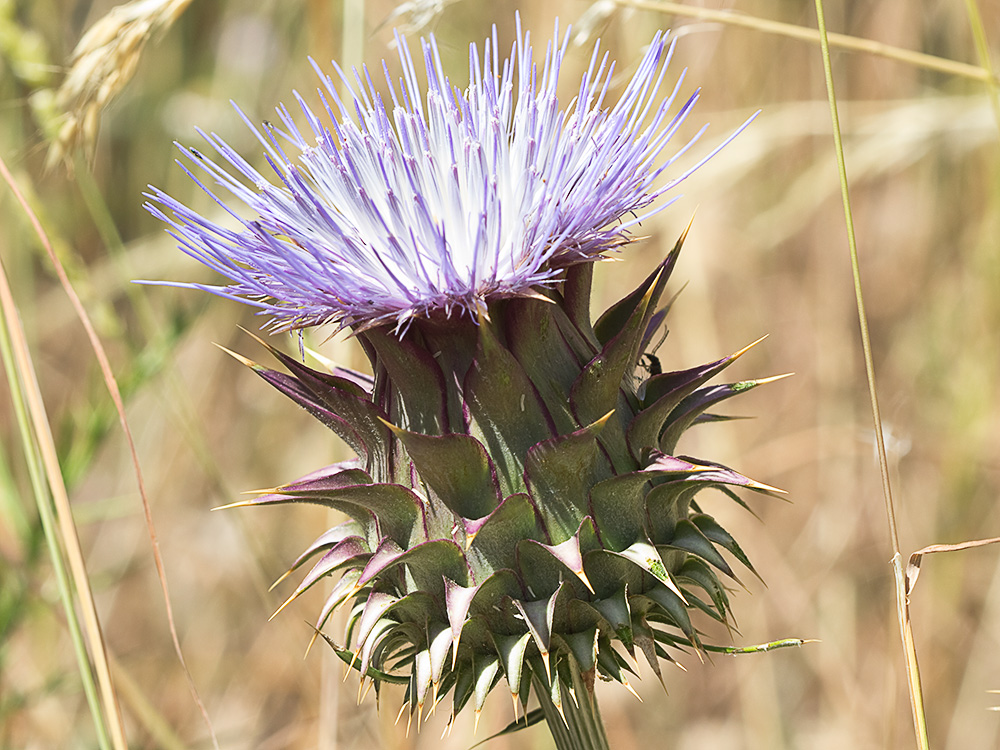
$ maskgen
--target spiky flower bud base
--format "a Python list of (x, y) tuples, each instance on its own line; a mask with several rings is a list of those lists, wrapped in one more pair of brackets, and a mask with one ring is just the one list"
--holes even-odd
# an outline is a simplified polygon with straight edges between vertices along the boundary
[(407, 682), (405, 702), (418, 719), (451, 692), (454, 715), (471, 702), (477, 715), (494, 685), (504, 678), (515, 705), (525, 712), (532, 687), (558, 712), (587, 699), (596, 676), (625, 684), (637, 648), (657, 675), (674, 650), (702, 648), (689, 614), (693, 609), (726, 623), (730, 605), (719, 575), (738, 580), (722, 551), (753, 571), (736, 541), (694, 501), (702, 489), (740, 487), (767, 493), (773, 490), (717, 463), (674, 454), (679, 437), (690, 425), (712, 419), (709, 408), (764, 381), (706, 385), (743, 352), (685, 371), (658, 372), (647, 350), (666, 313), (661, 300), (681, 243), (639, 287), (592, 323), (589, 315), (592, 262), (569, 267), (558, 285), (539, 288), (534, 296), (491, 301), (476, 322), (465, 316), (415, 319), (402, 336), (382, 325), (356, 331), (375, 375), (370, 379), (344, 371), (321, 373), (275, 351), (289, 375), (253, 365), (259, 374), (337, 433), (359, 455), (355, 463), (334, 465), (244, 504), (317, 503), (343, 511), (350, 519), (317, 538), (292, 568), (320, 556), (288, 601), (328, 576), (339, 576), (316, 624), (320, 629), (337, 607), (350, 607), (346, 639), (338, 648), (365, 678)]

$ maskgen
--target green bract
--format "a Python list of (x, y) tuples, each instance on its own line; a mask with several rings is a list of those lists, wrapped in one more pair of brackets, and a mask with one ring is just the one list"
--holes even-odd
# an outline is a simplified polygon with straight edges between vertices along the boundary
[(648, 348), (667, 311), (660, 304), (681, 243), (640, 286), (592, 323), (589, 315), (592, 262), (565, 269), (561, 282), (533, 297), (492, 301), (477, 323), (465, 317), (416, 319), (401, 337), (388, 327), (369, 327), (356, 334), (371, 363), (374, 379), (345, 371), (320, 373), (275, 350), (288, 375), (251, 364), (258, 374), (336, 432), (358, 454), (358, 462), (329, 467), (244, 504), (317, 503), (342, 511), (351, 519), (324, 534), (295, 562), (293, 569), (318, 558), (289, 601), (328, 575), (338, 578), (316, 624), (320, 629), (337, 607), (350, 607), (346, 637), (337, 650), (367, 678), (406, 682), (409, 710), (420, 714), (451, 693), (454, 714), (471, 702), (478, 715), (490, 690), (503, 678), (516, 704), (526, 707), (532, 685), (560, 710), (572, 685), (592, 687), (596, 675), (628, 685), (629, 660), (637, 648), (656, 673), (674, 649), (702, 648), (689, 614), (694, 609), (725, 623), (730, 609), (722, 579), (738, 580), (723, 552), (754, 571), (736, 541), (693, 501), (699, 490), (739, 487), (766, 493), (774, 490), (714, 462), (674, 454), (677, 441), (690, 425), (713, 419), (710, 408), (764, 381), (706, 385), (743, 352), (688, 370), (662, 372)]

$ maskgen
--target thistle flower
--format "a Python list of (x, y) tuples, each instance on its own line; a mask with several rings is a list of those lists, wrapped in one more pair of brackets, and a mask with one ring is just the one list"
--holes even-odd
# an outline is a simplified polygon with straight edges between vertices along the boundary
[(428, 86), (422, 89), (406, 43), (399, 39), (402, 79), (397, 90), (386, 66), (387, 106), (365, 69), (352, 81), (337, 67), (347, 100), (320, 70), (325, 121), (297, 97), (311, 134), (304, 135), (283, 106), (277, 110), (282, 127), (253, 127), (279, 180), (271, 183), (216, 135), (206, 135), (222, 164), (184, 147), (182, 152), (250, 212), (246, 219), (216, 199), (243, 227), (238, 232), (212, 222), (154, 188), (148, 210), (169, 224), (182, 249), (230, 279), (226, 286), (183, 284), (257, 306), (277, 331), (328, 323), (351, 330), (371, 362), (373, 377), (340, 369), (321, 373), (272, 348), (287, 374), (242, 361), (339, 435), (357, 453), (357, 460), (328, 467), (238, 506), (313, 502), (343, 511), (350, 520), (322, 534), (291, 567), (319, 558), (286, 603), (329, 575), (337, 579), (316, 623), (319, 631), (338, 607), (350, 607), (345, 640), (329, 642), (366, 679), (406, 683), (405, 707), (420, 716), (451, 694), (453, 715), (471, 702), (478, 718), (488, 693), (504, 678), (518, 713), (534, 691), (559, 747), (606, 747), (592, 692), (595, 676), (628, 683), (636, 646), (657, 675), (674, 650), (703, 648), (690, 609), (727, 623), (730, 603), (718, 574), (738, 581), (722, 550), (753, 571), (738, 544), (693, 498), (702, 489), (740, 487), (767, 493), (773, 489), (714, 462), (673, 454), (687, 427), (713, 418), (709, 408), (764, 381), (705, 385), (743, 352), (698, 367), (663, 373), (650, 345), (667, 312), (661, 302), (681, 242), (641, 285), (592, 323), (589, 310), (593, 263), (626, 244), (635, 226), (666, 204), (653, 202), (692, 171), (671, 176), (668, 169), (690, 143), (665, 157), (666, 145), (697, 99), (696, 93), (670, 115), (682, 81), (664, 91), (672, 45), (658, 32), (617, 103), (607, 103), (613, 65), (596, 47), (573, 103), (561, 109), (555, 92), (568, 37), (550, 43), (539, 69), (520, 25), (510, 57), (501, 61), (496, 35), (470, 52), (470, 83), (459, 91), (445, 77), (433, 38), (422, 46)]
[[(567, 109), (559, 109), (556, 90), (566, 45), (550, 44), (538, 75), (528, 35), (519, 32), (511, 57), (501, 63), (496, 36), (486, 42), (481, 66), (475, 45), (470, 48), (470, 82), (465, 92), (454, 90), (444, 74), (433, 38), (422, 46), (428, 81), (425, 97), (406, 43), (399, 39), (402, 78), (398, 92), (386, 67), (385, 77), (392, 106), (388, 109), (367, 72), (355, 75), (356, 90), (342, 70), (336, 69), (353, 100), (343, 102), (332, 79), (316, 68), (324, 87), (319, 93), (330, 122), (319, 119), (296, 93), (312, 137), (306, 138), (283, 106), (276, 111), (284, 129), (265, 123), (263, 133), (242, 116), (264, 147), (281, 184), (271, 183), (216, 135), (204, 135), (232, 172), (190, 149), (181, 150), (252, 213), (238, 233), (211, 222), (156, 189), (151, 197), (176, 215), (173, 220), (151, 204), (150, 211), (171, 225), (184, 250), (232, 280), (228, 287), (189, 285), (259, 306), (278, 330), (330, 323), (351, 327), (395, 321), (398, 327), (436, 311), (479, 314), (490, 300), (534, 294), (536, 287), (553, 287), (566, 267), (595, 260), (628, 240), (630, 230), (657, 209), (650, 204), (698, 166), (658, 186), (660, 176), (689, 145), (660, 161), (665, 146), (697, 100), (697, 92), (668, 120), (683, 74), (668, 97), (659, 98), (672, 48), (658, 32), (619, 101), (608, 109), (605, 100), (614, 67), (596, 48), (575, 100)], [(294, 163), (285, 152), (293, 147), (298, 153)]]

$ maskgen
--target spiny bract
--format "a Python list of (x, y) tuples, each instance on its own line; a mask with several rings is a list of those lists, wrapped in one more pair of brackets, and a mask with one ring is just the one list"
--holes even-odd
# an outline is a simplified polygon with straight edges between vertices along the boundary
[(327, 321), (351, 328), (371, 362), (372, 378), (342, 369), (321, 373), (273, 349), (288, 374), (249, 363), (261, 377), (326, 424), (357, 453), (357, 461), (328, 467), (244, 504), (318, 503), (341, 511), (350, 519), (320, 536), (292, 566), (318, 558), (290, 600), (329, 575), (338, 577), (316, 624), (321, 629), (337, 607), (350, 607), (345, 643), (335, 648), (367, 678), (407, 683), (406, 704), (418, 715), (451, 693), (455, 714), (471, 701), (477, 716), (492, 688), (504, 678), (518, 707), (534, 688), (561, 712), (567, 688), (592, 687), (596, 675), (625, 683), (636, 646), (657, 674), (672, 649), (702, 648), (689, 614), (693, 608), (726, 623), (730, 606), (718, 573), (737, 579), (721, 550), (750, 567), (738, 544), (693, 498), (702, 489), (771, 489), (716, 463), (674, 454), (679, 437), (692, 424), (713, 420), (713, 406), (758, 382), (706, 385), (742, 352), (693, 369), (662, 372), (650, 345), (667, 312), (661, 300), (681, 243), (639, 287), (592, 322), (589, 311), (593, 261), (627, 241), (629, 229), (664, 189), (653, 185), (665, 167), (658, 156), (695, 97), (671, 121), (665, 116), (675, 93), (656, 102), (669, 53), (663, 35), (657, 35), (618, 105), (603, 108), (611, 67), (596, 52), (572, 108), (560, 111), (554, 90), (565, 45), (550, 47), (538, 82), (529, 47), (519, 30), (514, 63), (499, 64), (495, 34), (481, 69), (473, 46), (471, 84), (465, 92), (450, 89), (432, 42), (424, 47), (429, 83), (425, 111), (411, 60), (401, 43), (405, 87), (388, 112), (371, 85), (354, 99), (358, 124), (326, 83), (343, 116), (332, 132), (304, 107), (318, 144), (310, 146), (279, 109), (301, 159), (293, 165), (268, 127), (264, 143), (282, 184), (273, 186), (216, 137), (211, 143), (257, 190), (252, 190), (192, 149), (186, 153), (256, 213), (239, 234), (208, 221), (157, 190), (151, 197), (178, 217), (167, 219), (184, 248), (232, 279), (232, 285), (208, 290), (256, 304), (286, 330)]
[(258, 374), (330, 427), (358, 453), (359, 461), (328, 467), (246, 504), (317, 503), (343, 511), (352, 519), (322, 534), (292, 566), (321, 555), (291, 598), (333, 573), (341, 576), (323, 607), (317, 627), (339, 606), (351, 605), (345, 648), (355, 644), (349, 660), (376, 682), (390, 674), (407, 676), (409, 705), (418, 712), (453, 689), (456, 714), (471, 698), (478, 714), (491, 688), (504, 676), (514, 698), (526, 705), (532, 679), (559, 704), (576, 671), (590, 685), (596, 673), (627, 684), (628, 663), (612, 644), (617, 641), (631, 656), (637, 645), (656, 673), (671, 647), (701, 647), (688, 613), (693, 607), (725, 623), (730, 605), (716, 571), (737, 580), (720, 549), (751, 566), (735, 540), (693, 500), (705, 488), (772, 490), (714, 462), (673, 455), (678, 438), (692, 424), (713, 419), (708, 409), (762, 381), (705, 385), (743, 352), (692, 369), (648, 375), (644, 363), (651, 336), (664, 317), (658, 304), (676, 256), (675, 251), (639, 288), (591, 324), (588, 314), (591, 264), (569, 268), (561, 285), (540, 295), (493, 302), (481, 321), (417, 319), (401, 340), (381, 326), (357, 334), (376, 372), (373, 382), (350, 372), (321, 373), (273, 349), (290, 375), (253, 365)]

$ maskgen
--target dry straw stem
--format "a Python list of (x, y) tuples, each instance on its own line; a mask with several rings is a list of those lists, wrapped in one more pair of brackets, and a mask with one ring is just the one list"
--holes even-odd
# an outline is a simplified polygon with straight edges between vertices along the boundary
[[(82, 552), (45, 407), (24, 332), (18, 322), (16, 306), (4, 273), (0, 273), (0, 295), (19, 379), (24, 389), (24, 399), (31, 419), (35, 443), (39, 451), (54, 504), (62, 542), (77, 593), (77, 601), (81, 610), (87, 644), (100, 691), (105, 727), (110, 732), (110, 739), (115, 750), (126, 750), (127, 746), (123, 724), (110, 674), (105, 645)], [(30, 212), (4, 162), (0, 158), (0, 171), (38, 229), (37, 220)]]
[[(98, 745), (104, 750), (109, 747), (109, 737), (80, 619), (76, 609), (72, 582), (67, 572), (48, 485), (37, 439), (30, 423), (28, 397), (21, 386), (23, 369), (15, 361), (13, 339), (24, 339), (23, 329), (2, 261), (0, 261), (0, 348), (24, 452), (24, 456), (41, 525), (50, 556), (53, 574), (66, 615), (66, 624), (76, 657), (82, 687), (96, 732)], [(30, 532), (30, 523), (26, 516), (19, 518), (22, 534)], [(11, 503), (10, 507), (19, 508), (17, 504)], [(14, 493), (10, 492), (9, 499), (13, 500)]]
[[(653, 0), (614, 0), (620, 6), (661, 12), (755, 30), (761, 32), (797, 39), (819, 45), (823, 44), (819, 31), (792, 24), (754, 17), (740, 12), (696, 7), (672, 2)], [(843, 34), (831, 33), (824, 36), (831, 47), (869, 54), (895, 60), (912, 66), (982, 81), (996, 87), (999, 79), (989, 69)]]
[[(60, 523), (61, 532), (80, 599), (89, 638), (92, 657), (100, 686), (107, 720), (116, 750), (126, 750), (125, 735), (110, 673), (107, 654), (66, 489), (37, 381), (34, 374), (26, 341), (21, 331), (14, 331), (13, 344), (22, 379), (29, 389), (28, 396), (34, 426)], [(0, 157), (0, 173), (8, 184), (29, 220), (52, 263), (60, 282), (85, 330), (117, 412), (130, 452), (164, 601), (168, 623), (175, 651), (187, 679), (192, 696), (199, 708), (209, 730), (214, 747), (218, 750), (219, 746), (209, 717), (185, 662), (176, 630), (165, 572), (136, 448), (125, 413), (123, 400), (105, 350), (78, 295), (67, 277), (64, 267), (55, 253), (44, 229), (22, 194), (4, 161)], [(4, 305), (14, 311), (13, 302), (4, 278)]]
[(893, 552), (892, 564), (894, 573), (898, 622), (904, 653), (915, 736), (920, 750), (929, 750), (929, 745), (920, 676), (906, 595), (888, 464), (877, 392), (873, 358), (860, 274), (858, 254), (838, 112), (827, 31), (822, 0), (815, 0), (820, 40), (842, 196), (860, 329), (882, 485), (884, 500)]
[(191, 0), (134, 0), (115, 7), (91, 26), (78, 43), (70, 59), (70, 68), (56, 95), (57, 106), (65, 113), (65, 118), (50, 146), (47, 162), (49, 169), (65, 159), (79, 145), (91, 152), (96, 141), (102, 111), (124, 88), (135, 73), (147, 42), (157, 33), (169, 28), (190, 4)]

